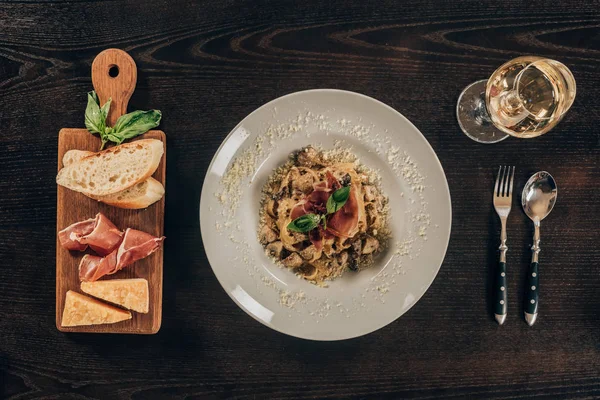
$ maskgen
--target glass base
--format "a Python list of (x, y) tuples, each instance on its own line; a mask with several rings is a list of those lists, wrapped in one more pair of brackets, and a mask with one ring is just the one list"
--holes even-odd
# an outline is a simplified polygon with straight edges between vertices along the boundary
[(509, 135), (501, 131), (494, 126), (489, 116), (485, 103), (485, 95), (487, 80), (481, 80), (473, 83), (465, 88), (459, 97), (456, 110), (458, 122), (462, 130), (469, 138), (480, 143), (490, 144), (499, 142), (509, 137)]

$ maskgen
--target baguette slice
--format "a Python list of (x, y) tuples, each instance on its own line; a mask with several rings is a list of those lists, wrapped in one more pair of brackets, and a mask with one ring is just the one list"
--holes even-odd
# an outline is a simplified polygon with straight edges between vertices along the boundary
[[(88, 196), (99, 201), (116, 207), (130, 209), (138, 209), (145, 208), (158, 201), (163, 197), (165, 190), (162, 184), (154, 178), (150, 177), (148, 179), (122, 191), (113, 194), (102, 196)], [(63, 166), (66, 167), (84, 158), (94, 154), (94, 152), (79, 150), (68, 150), (63, 157)]]
[(88, 156), (95, 154), (94, 152), (90, 151), (81, 150), (77, 150), (73, 149), (75, 150), (70, 150), (65, 153), (63, 157), (63, 167), (66, 167), (74, 163), (79, 161)]
[(57, 184), (64, 186), (72, 190), (80, 192), (90, 196), (102, 196), (117, 193), (144, 181), (152, 175), (157, 168), (164, 152), (164, 147), (162, 141), (154, 139), (144, 139), (113, 147), (86, 157), (65, 167), (59, 171), (56, 180)]
[(81, 289), (82, 291), (95, 297), (137, 312), (144, 313), (148, 313), (149, 307), (149, 300), (148, 281), (145, 279), (115, 279), (111, 280), (105, 280), (90, 282), (81, 282)]
[(158, 201), (163, 197), (165, 190), (162, 184), (154, 178), (150, 177), (144, 181), (140, 182), (129, 188), (113, 194), (102, 196), (89, 196), (99, 201), (116, 207), (128, 209), (138, 209), (145, 208)]
[(73, 291), (67, 291), (62, 320), (62, 326), (66, 327), (73, 326), (107, 324), (114, 323), (130, 319), (132, 318), (132, 314), (128, 311), (122, 310), (116, 307), (104, 303), (100, 301)]

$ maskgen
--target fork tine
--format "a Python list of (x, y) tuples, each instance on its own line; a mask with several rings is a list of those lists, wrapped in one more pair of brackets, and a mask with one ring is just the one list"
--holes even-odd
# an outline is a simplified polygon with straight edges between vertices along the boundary
[(503, 197), (507, 197), (508, 195), (508, 187), (509, 179), (510, 167), (508, 166), (504, 166), (503, 185), (502, 184)]
[(502, 166), (500, 166), (499, 169), (497, 176), (497, 177), (494, 190), (494, 196), (498, 196), (499, 183), (501, 174)]
[(504, 189), (504, 167), (500, 167), (500, 173), (499, 177), (500, 181), (498, 188), (498, 197), (502, 197), (503, 196), (502, 189)]
[(513, 186), (514, 180), (515, 166), (512, 167), (512, 172), (510, 180), (509, 191), (509, 192), (508, 196), (512, 197)]

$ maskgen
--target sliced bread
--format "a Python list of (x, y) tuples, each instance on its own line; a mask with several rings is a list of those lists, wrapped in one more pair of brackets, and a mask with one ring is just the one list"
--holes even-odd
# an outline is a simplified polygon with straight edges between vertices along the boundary
[(57, 184), (85, 194), (91, 197), (113, 194), (129, 188), (149, 178), (157, 168), (163, 155), (164, 149), (162, 141), (154, 139), (144, 139), (121, 145), (90, 155), (70, 164), (59, 171), (56, 180)]
[[(102, 202), (116, 207), (130, 209), (138, 209), (145, 208), (161, 199), (165, 192), (163, 185), (154, 178), (150, 177), (148, 179), (122, 191), (113, 194), (102, 196), (89, 196), (95, 199)], [(88, 156), (96, 154), (92, 152), (79, 150), (68, 150), (63, 157), (63, 165), (66, 167)]]
[(97, 298), (116, 304), (128, 309), (142, 313), (148, 313), (149, 309), (149, 299), (148, 280), (137, 278), (135, 279), (122, 279), (102, 280), (91, 282), (81, 282), (81, 290), (86, 293)]
[(61, 325), (65, 327), (72, 326), (107, 324), (114, 323), (130, 319), (132, 318), (132, 314), (128, 311), (123, 310), (95, 299), (73, 291), (67, 291)]
[(138, 209), (145, 208), (158, 201), (163, 197), (165, 190), (162, 184), (154, 178), (150, 177), (144, 181), (140, 182), (129, 188), (123, 191), (108, 195), (102, 196), (89, 196), (99, 201), (116, 207), (128, 209)]
[(91, 151), (79, 150), (69, 150), (64, 154), (63, 159), (63, 167), (69, 166), (70, 165), (88, 156), (95, 154), (95, 153)]

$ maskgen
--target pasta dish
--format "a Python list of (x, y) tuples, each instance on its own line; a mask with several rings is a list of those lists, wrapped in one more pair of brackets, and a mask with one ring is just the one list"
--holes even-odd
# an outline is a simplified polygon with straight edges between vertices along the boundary
[(324, 280), (333, 279), (340, 276), (347, 270), (356, 271), (367, 268), (373, 264), (374, 259), (384, 248), (389, 234), (386, 224), (387, 198), (383, 196), (377, 184), (377, 178), (374, 173), (358, 163), (355, 157), (347, 151), (326, 153), (309, 146), (291, 155), (289, 162), (275, 170), (263, 189), (259, 235), (259, 239), (269, 256), (282, 265), (292, 270), (305, 279), (317, 284), (322, 284)]

